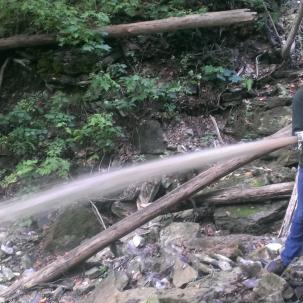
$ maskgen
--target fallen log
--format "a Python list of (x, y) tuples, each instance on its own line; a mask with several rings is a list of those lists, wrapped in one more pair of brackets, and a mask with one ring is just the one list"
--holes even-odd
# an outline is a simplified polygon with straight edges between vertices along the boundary
[[(28, 289), (38, 285), (52, 280), (66, 272), (76, 265), (92, 256), (96, 253), (134, 230), (167, 211), (182, 201), (184, 201), (195, 193), (247, 163), (252, 161), (266, 154), (283, 147), (286, 143), (274, 144), (270, 143), (261, 151), (251, 153), (251, 154), (217, 164), (203, 172), (166, 195), (162, 197), (148, 206), (127, 217), (70, 251), (59, 257), (54, 261), (31, 276), (22, 278), (0, 294), (0, 296), (7, 297), (16, 293), (17, 290), (24, 289)], [(284, 128), (266, 139), (282, 138), (291, 134), (291, 127), (289, 126)]]
[[(114, 25), (106, 26), (102, 28), (95, 30), (96, 33), (104, 35), (109, 38), (116, 38), (134, 36), (145, 34), (150, 34), (164, 32), (168, 32), (193, 28), (202, 28), (220, 26), (228, 26), (234, 24), (246, 23), (255, 20), (257, 14), (247, 9), (239, 9), (227, 11), (213, 12), (202, 14), (191, 15), (180, 17), (172, 17), (164, 19), (126, 24)], [(0, 50), (7, 50), (19, 48), (56, 45), (58, 42), (55, 35), (51, 34), (39, 34), (35, 35), (19, 35), (0, 39)]]
[[(243, 188), (235, 187), (227, 189), (222, 189), (201, 194), (195, 195), (193, 198), (197, 207), (203, 204), (207, 203), (211, 203), (217, 205), (239, 204), (252, 202), (257, 203), (263, 202), (267, 200), (272, 200), (285, 198), (289, 198), (291, 194), (294, 187), (294, 182), (287, 182), (283, 183), (273, 184), (255, 188)], [(187, 202), (186, 209), (190, 208), (190, 206)]]

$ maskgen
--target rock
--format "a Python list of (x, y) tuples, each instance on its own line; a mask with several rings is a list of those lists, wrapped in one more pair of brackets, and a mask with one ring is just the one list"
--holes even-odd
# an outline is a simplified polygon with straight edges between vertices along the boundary
[[(175, 212), (170, 215), (170, 217), (172, 217), (174, 222), (200, 222), (206, 218), (213, 218), (214, 208), (215, 210), (214, 205), (204, 205), (195, 209), (190, 209), (182, 211)], [(186, 203), (190, 203), (188, 200)]]
[(189, 265), (177, 259), (175, 262), (174, 267), (172, 279), (173, 279), (173, 284), (178, 288), (182, 287), (190, 282), (195, 281), (198, 277), (198, 272), (193, 268)]
[(125, 289), (129, 282), (129, 279), (126, 273), (122, 271), (115, 271), (110, 273), (108, 277), (101, 281), (96, 290), (88, 300), (86, 298), (83, 302), (83, 303), (88, 302), (95, 303), (100, 302), (107, 302), (105, 303), (114, 302), (124, 302), (119, 300), (115, 301), (118, 294)]
[(250, 101), (243, 102), (239, 110), (232, 114), (229, 120), (227, 127), (227, 131), (235, 136), (242, 138), (246, 137), (251, 138), (263, 137), (264, 136), (271, 135), (285, 126), (291, 123), (292, 111), (290, 106), (275, 106), (267, 109), (262, 106), (256, 106), (256, 100), (248, 100)]
[(285, 303), (285, 300), (284, 300), (282, 295), (281, 292), (277, 291), (279, 292), (275, 292), (264, 297), (258, 299), (257, 302), (260, 303)]
[(295, 294), (299, 301), (300, 299), (300, 302), (302, 302), (303, 296), (303, 286), (298, 286), (300, 287), (295, 287)]
[(84, 295), (86, 294), (95, 288), (95, 285), (90, 279), (86, 278), (82, 281), (80, 281), (74, 285), (73, 290), (74, 291), (79, 295)]
[(271, 203), (259, 205), (247, 204), (243, 205), (231, 206), (217, 207), (214, 214), (214, 217), (216, 225), (219, 229), (227, 230), (233, 233), (250, 233), (259, 234), (264, 233), (264, 229), (267, 232), (274, 231), (282, 218), (284, 217), (286, 206), (287, 208), (288, 200), (286, 201), (279, 201)]
[(138, 235), (135, 235), (132, 240), (133, 244), (136, 248), (143, 247), (144, 243), (145, 242), (143, 237)]
[(236, 235), (217, 236), (207, 237), (209, 236), (194, 237), (183, 243), (189, 249), (195, 249), (196, 251), (200, 251), (204, 254), (211, 255), (215, 254), (220, 251), (220, 255), (222, 255), (230, 259), (235, 260), (237, 257), (242, 255), (243, 245), (246, 242), (251, 242), (254, 238), (253, 236), (245, 235)]
[(252, 123), (255, 131), (257, 135), (261, 136), (265, 136), (270, 135), (274, 133), (282, 128), (287, 125), (291, 123), (291, 121), (292, 111), (290, 106), (283, 106), (281, 107), (276, 107), (266, 111), (264, 111), (260, 113), (256, 113), (253, 118), (251, 123)]
[(184, 131), (184, 132), (187, 136), (192, 137), (194, 136), (194, 132), (193, 129), (189, 128), (186, 128)]
[(283, 273), (282, 277), (293, 287), (303, 286), (303, 256), (297, 258), (291, 262)]
[(94, 267), (86, 271), (85, 272), (85, 276), (89, 278), (90, 279), (95, 279), (101, 275), (102, 273), (98, 267)]
[(131, 202), (126, 202), (116, 201), (112, 203), (111, 208), (111, 212), (119, 218), (123, 218), (129, 216), (137, 211), (137, 208), (135, 203)]
[(65, 288), (62, 286), (57, 287), (55, 290), (54, 290), (52, 294), (54, 299), (57, 300), (62, 297), (63, 293), (65, 292)]
[[(277, 297), (277, 302), (282, 301), (280, 302), (284, 302), (283, 298), (288, 299), (290, 299), (293, 295), (294, 294), (292, 290), (284, 279), (272, 273), (266, 273), (259, 281), (258, 286), (254, 288), (254, 294), (255, 294), (257, 298), (267, 298), (273, 294), (276, 299)], [(281, 297), (283, 301), (280, 300)], [(271, 302), (275, 302), (273, 301), (268, 301)]]
[(278, 256), (281, 252), (282, 248), (282, 244), (280, 243), (268, 243), (266, 246), (267, 249), (269, 250), (270, 254), (274, 256), (274, 257)]
[(44, 242), (44, 246), (47, 251), (54, 252), (60, 252), (72, 249), (73, 248), (78, 245), (84, 240), (93, 236), (102, 230), (102, 228), (99, 222), (94, 214), (90, 208), (86, 207), (79, 207), (76, 206), (71, 208), (67, 208), (63, 213), (59, 215), (55, 222), (47, 231)]
[(247, 288), (249, 289), (253, 289), (253, 288), (257, 287), (258, 283), (259, 283), (259, 279), (253, 278), (249, 278), (251, 279), (247, 279), (243, 281), (243, 285)]
[(98, 253), (87, 260), (86, 259), (85, 264), (88, 266), (86, 267), (91, 267), (95, 266), (102, 265), (103, 261), (108, 260), (112, 260), (115, 256), (112, 251), (110, 247), (108, 247), (98, 252)]
[(250, 253), (248, 257), (253, 260), (256, 261), (266, 261), (271, 259), (271, 254), (269, 250), (266, 246), (264, 246), (257, 249), (251, 253)]
[(21, 268), (24, 269), (28, 269), (33, 267), (33, 262), (30, 256), (26, 254), (24, 254), (21, 258)]
[(7, 267), (3, 266), (2, 266), (1, 270), (3, 275), (4, 275), (4, 277), (6, 281), (10, 281), (14, 279), (15, 277), (15, 275), (11, 269)]
[(1, 284), (0, 285), (0, 293), (1, 293), (9, 288), (8, 287), (8, 286)]
[(200, 254), (196, 254), (196, 257), (201, 261), (207, 264), (210, 264), (224, 271), (228, 271), (232, 270), (232, 267), (229, 262), (228, 262), (224, 260), (217, 260), (212, 258), (207, 255)]
[(159, 191), (160, 187), (161, 184), (159, 180), (152, 180), (154, 181), (149, 181), (143, 182), (142, 186), (141, 184), (140, 192), (136, 201), (137, 207), (138, 210), (147, 206), (154, 200)]
[(8, 245), (2, 244), (1, 247), (1, 251), (3, 252), (7, 255), (11, 255), (15, 252), (14, 251), (13, 247), (11, 247)]
[(166, 148), (166, 142), (164, 138), (164, 134), (160, 124), (158, 121), (154, 120), (147, 120), (142, 123), (139, 127), (135, 142), (141, 154), (162, 154), (165, 152)]
[(34, 270), (36, 269), (30, 268), (28, 269), (27, 269), (23, 272), (22, 277), (27, 278), (31, 277), (36, 271)]
[(136, 276), (144, 271), (145, 267), (145, 265), (144, 261), (141, 257), (137, 256), (129, 262), (128, 261), (127, 272), (132, 276)]
[(246, 260), (240, 257), (237, 258), (239, 259), (237, 259), (240, 265), (240, 267), (247, 278), (254, 278), (259, 277), (260, 273), (261, 274), (263, 267), (261, 263), (261, 262), (258, 261)]
[(132, 289), (121, 292), (112, 293), (112, 295), (108, 297), (104, 297), (104, 295), (98, 290), (93, 295), (88, 298), (83, 300), (81, 303), (88, 303), (86, 302), (95, 303), (118, 303), (126, 303), (137, 302), (135, 303), (159, 302), (174, 303), (172, 302), (193, 303), (206, 303), (200, 299), (203, 297), (203, 291), (195, 288), (188, 288), (182, 289), (174, 288), (172, 289), (158, 290), (154, 288), (135, 288), (137, 289)]
[(181, 245), (185, 242), (189, 241), (190, 239), (195, 238), (199, 235), (200, 231), (200, 225), (196, 223), (191, 223), (187, 222), (183, 223), (175, 222), (169, 225), (160, 231), (160, 246), (164, 248), (171, 248), (171, 245)]
[(59, 301), (59, 303), (76, 303), (75, 297), (74, 299), (72, 296), (63, 296)]

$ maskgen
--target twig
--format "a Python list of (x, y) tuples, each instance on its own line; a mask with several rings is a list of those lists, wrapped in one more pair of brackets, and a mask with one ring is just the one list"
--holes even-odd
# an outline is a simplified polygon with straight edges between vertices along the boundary
[(216, 133), (218, 137), (218, 139), (220, 143), (220, 144), (225, 145), (225, 144), (220, 133), (220, 131), (218, 127), (217, 123), (215, 119), (211, 114), (210, 117), (210, 118), (215, 128)]
[(1, 89), (3, 81), (4, 73), (4, 72), (10, 60), (10, 58), (6, 58), (6, 59), (1, 67), (0, 72), (0, 91)]
[(90, 199), (89, 201), (92, 207), (93, 211), (97, 218), (100, 223), (104, 229), (105, 231), (107, 228), (103, 219), (99, 211), (95, 205)]
[(256, 64), (255, 62), (256, 66), (256, 78), (258, 78), (259, 74), (259, 59), (265, 52), (262, 53), (256, 56), (256, 60), (255, 58)]

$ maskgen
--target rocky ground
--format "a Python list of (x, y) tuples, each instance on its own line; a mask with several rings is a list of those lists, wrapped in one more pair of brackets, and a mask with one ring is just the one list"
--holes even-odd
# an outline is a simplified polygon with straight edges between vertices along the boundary
[[(25, 293), (17, 292), (9, 302), (29, 302), (34, 303), (59, 302), (63, 303), (82, 302), (219, 302), (299, 302), (302, 295), (302, 259), (296, 260), (281, 277), (266, 272), (265, 267), (268, 262), (278, 256), (283, 244), (283, 239), (278, 239), (277, 235), (289, 199), (282, 199), (255, 204), (218, 206), (206, 205), (197, 209), (182, 211), (161, 216), (99, 253), (58, 280)], [(54, 259), (103, 229), (91, 206), (74, 208), (18, 222), (11, 226), (1, 226), (1, 257), (0, 286), (3, 290), (20, 277), (30, 275)], [(300, 76), (293, 81), (277, 79), (254, 96), (242, 100), (237, 110), (248, 112), (244, 120), (231, 119), (240, 113), (230, 112), (230, 116), (215, 116), (221, 135), (226, 143), (236, 142), (238, 135), (248, 141), (250, 136), (258, 138), (272, 133), (291, 122), (291, 97), (300, 83)], [(181, 153), (221, 144), (209, 118), (183, 115), (166, 126), (152, 120), (144, 122), (139, 130), (141, 136), (140, 145), (133, 156), (144, 160), (177, 152)], [(232, 186), (253, 187), (294, 180), (297, 163), (296, 151), (290, 148), (273, 153), (234, 172), (207, 189), (228, 188)], [(183, 176), (166, 176), (159, 180), (133, 186), (111, 198), (100, 197), (94, 201), (107, 226), (122, 218), (174, 188), (192, 176), (194, 172)]]
[[(293, 262), (281, 277), (266, 272), (265, 268), (269, 261), (277, 257), (283, 246), (283, 240), (277, 237), (288, 202), (288, 198), (254, 204), (215, 206), (211, 205), (175, 212), (161, 216), (105, 249), (57, 280), (26, 292), (18, 291), (8, 302), (33, 303), (48, 303), (52, 302), (67, 303), (108, 303), (115, 302), (124, 303), (249, 302), (279, 303), (286, 302), (303, 302), (303, 259), (299, 258)], [(242, 89), (227, 88), (220, 95), (221, 114), (213, 114), (219, 129), (219, 134), (209, 114), (196, 111), (202, 106), (194, 102), (187, 104), (187, 109), (168, 122), (160, 124), (156, 118), (143, 121), (137, 132), (136, 146), (126, 144), (122, 147), (118, 158), (111, 163), (112, 167), (118, 167), (130, 160), (136, 162), (181, 153), (238, 142), (244, 142), (272, 134), (291, 122), (291, 99), (297, 88), (302, 84), (303, 74), (292, 65), (274, 72), (280, 64), (265, 58), (258, 66), (260, 80), (253, 91), (248, 93)], [(0, 291), (4, 290), (21, 277), (31, 275), (53, 260), (115, 222), (167, 193), (197, 173), (196, 171), (184, 175), (164, 176), (159, 180), (134, 185), (112, 197), (97, 197), (93, 202), (106, 225), (101, 224), (95, 208), (91, 205), (69, 209), (43, 215), (0, 227)], [(295, 148), (286, 148), (270, 154), (239, 169), (203, 191), (234, 187), (248, 188), (290, 181), (294, 181), (297, 168), (297, 156)], [(271, 48), (255, 41), (247, 41), (240, 46), (244, 49), (253, 49), (249, 58), (239, 56), (238, 60), (245, 62), (243, 72), (253, 77), (256, 70), (255, 56)], [(160, 77), (166, 78), (169, 73), (164, 68)], [(199, 197), (199, 192), (193, 200), (185, 202), (190, 204)]]

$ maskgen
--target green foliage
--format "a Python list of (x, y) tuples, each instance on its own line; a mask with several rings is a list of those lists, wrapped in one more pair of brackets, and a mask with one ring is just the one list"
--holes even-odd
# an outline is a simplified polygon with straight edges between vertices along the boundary
[(91, 83), (84, 97), (84, 103), (93, 102), (98, 105), (104, 110), (125, 116), (132, 111), (135, 112), (141, 109), (145, 102), (157, 102), (161, 106), (167, 107), (170, 102), (179, 95), (187, 93), (185, 89), (179, 82), (173, 82), (159, 85), (157, 78), (146, 77), (136, 74), (125, 76), (125, 66), (120, 64), (118, 65), (112, 65), (110, 69), (106, 72), (100, 72), (96, 74), (91, 74)]
[(144, 5), (144, 11), (143, 15), (149, 19), (159, 19), (163, 18), (172, 17), (182, 16), (194, 13), (198, 14), (202, 14), (207, 12), (207, 7), (199, 5), (191, 7), (188, 3), (188, 1), (182, 0), (172, 0), (170, 1), (162, 2), (154, 1), (150, 1)]
[(114, 149), (114, 142), (113, 140), (121, 135), (121, 127), (115, 126), (111, 114), (92, 114), (88, 119), (86, 123), (79, 129), (75, 130), (73, 134), (75, 141), (80, 143), (85, 146), (89, 145), (95, 147), (95, 149), (102, 149), (103, 151), (110, 150)]
[(235, 71), (228, 69), (224, 68), (220, 66), (219, 67), (210, 65), (207, 65), (202, 68), (203, 76), (201, 77), (205, 80), (210, 81), (220, 80), (219, 81), (234, 83), (238, 83), (241, 81), (241, 77), (237, 75)]
[(50, 1), (46, 0), (0, 0), (0, 18), (2, 23), (0, 29), (0, 36), (16, 34), (20, 32), (19, 28), (28, 33), (44, 31), (56, 34), (61, 45), (68, 44), (74, 45), (83, 44), (83, 50), (87, 51), (98, 50), (106, 51), (110, 48), (107, 44), (103, 43), (101, 35), (94, 32), (92, 28), (101, 26), (108, 23), (109, 19), (108, 15), (101, 11), (97, 11), (90, 9), (89, 4), (84, 9), (69, 4), (69, 1), (61, 0)]
[(93, 114), (84, 119), (80, 116), (77, 116), (71, 109), (73, 106), (71, 99), (61, 92), (59, 92), (50, 97), (42, 93), (27, 96), (21, 100), (5, 115), (1, 115), (1, 126), (3, 130), (0, 136), (0, 146), (20, 160), (13, 171), (7, 171), (0, 186), (6, 187), (16, 183), (21, 180), (31, 182), (40, 176), (53, 175), (62, 178), (68, 177), (71, 164), (71, 160), (74, 155), (73, 151), (75, 147), (87, 149), (93, 149), (95, 153), (111, 151), (115, 146), (115, 140), (121, 135), (122, 129), (114, 125), (114, 120), (110, 114)]

